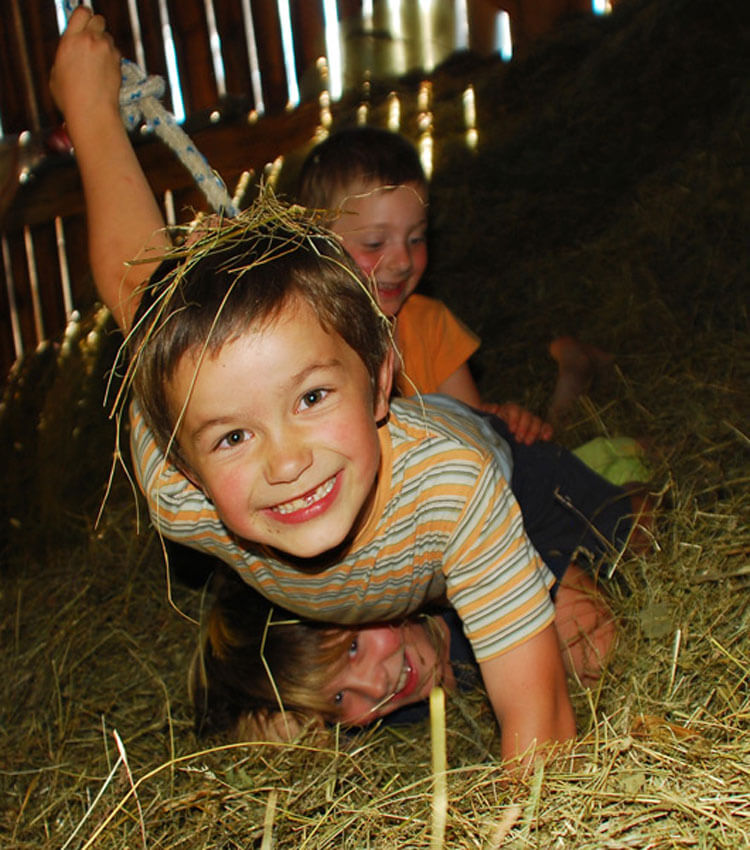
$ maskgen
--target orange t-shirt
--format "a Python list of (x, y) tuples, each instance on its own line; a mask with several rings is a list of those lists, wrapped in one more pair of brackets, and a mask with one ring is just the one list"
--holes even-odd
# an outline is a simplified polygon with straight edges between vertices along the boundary
[(397, 388), (404, 397), (413, 396), (418, 391), (423, 394), (436, 392), (439, 386), (464, 363), (479, 347), (480, 341), (442, 302), (419, 294), (412, 294), (406, 301), (396, 317), (395, 334), (397, 345), (403, 361), (397, 378)]

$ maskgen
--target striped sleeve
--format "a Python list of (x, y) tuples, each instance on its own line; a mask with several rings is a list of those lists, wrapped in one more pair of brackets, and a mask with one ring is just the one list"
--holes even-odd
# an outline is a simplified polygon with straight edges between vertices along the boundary
[(446, 551), (443, 564), (448, 596), (464, 624), (465, 634), (470, 641), (477, 660), (482, 661), (500, 655), (538, 633), (554, 620), (554, 610), (548, 589), (551, 579), (549, 572), (526, 535), (520, 510), (508, 484), (490, 462), (481, 471)]

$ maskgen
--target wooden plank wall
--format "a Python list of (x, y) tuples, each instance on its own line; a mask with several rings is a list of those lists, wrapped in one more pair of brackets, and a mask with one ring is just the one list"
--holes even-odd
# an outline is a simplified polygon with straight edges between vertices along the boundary
[[(125, 57), (140, 61), (149, 73), (169, 78), (164, 37), (165, 12), (171, 28), (185, 114), (185, 128), (230, 187), (244, 169), (259, 171), (278, 155), (303, 146), (311, 139), (321, 116), (317, 101), (321, 84), (314, 65), (325, 52), (323, 0), (287, 0), (294, 43), (294, 66), (301, 88), (301, 103), (290, 111), (278, 0), (94, 0), (94, 9), (106, 17), (110, 31)], [(73, 309), (86, 310), (95, 299), (86, 256), (85, 218), (79, 180), (47, 83), (59, 36), (56, 0), (4, 0), (0, 22), (0, 212), (0, 377), (21, 357), (46, 340), (58, 338)], [(501, 8), (510, 14), (515, 50), (521, 50), (569, 11), (591, 10), (591, 0), (459, 0), (469, 8), (470, 47), (487, 51), (490, 22)], [(176, 210), (204, 206), (187, 171), (155, 140), (136, 139), (139, 156), (156, 192), (174, 191)], [(354, 67), (364, 54), (356, 40), (363, 33), (363, 0), (338, 0), (334, 4), (343, 30), (354, 34), (347, 56)], [(214, 72), (209, 22), (213, 16), (221, 42), (224, 82)], [(434, 27), (448, 29), (457, 0), (435, 0)], [(346, 94), (340, 108), (356, 108), (358, 94), (352, 90), (366, 69), (353, 67), (345, 78)], [(418, 26), (422, 0), (401, 0), (404, 27)], [(381, 33), (388, 20), (385, 0), (374, 0), (371, 27)], [(134, 34), (130, 9), (137, 9), (141, 43)], [(252, 52), (256, 52), (258, 70), (253, 87)], [(247, 37), (249, 17), (255, 32), (254, 42)]]

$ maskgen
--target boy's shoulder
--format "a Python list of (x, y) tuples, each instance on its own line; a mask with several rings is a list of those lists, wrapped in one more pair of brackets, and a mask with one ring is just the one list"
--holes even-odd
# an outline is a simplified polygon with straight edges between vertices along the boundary
[(442, 321), (444, 317), (453, 315), (444, 302), (429, 296), (414, 291), (406, 300), (399, 311), (397, 321), (404, 323), (418, 322), (422, 325)]
[(512, 459), (509, 445), (491, 426), (485, 417), (453, 398), (442, 395), (426, 395), (392, 399), (388, 430), (394, 464), (399, 460), (407, 460), (416, 456), (438, 462), (442, 459), (449, 460), (459, 455), (465, 458), (469, 455), (475, 456), (477, 464), (484, 465), (490, 458), (499, 465), (502, 473), (509, 481), (512, 473)]

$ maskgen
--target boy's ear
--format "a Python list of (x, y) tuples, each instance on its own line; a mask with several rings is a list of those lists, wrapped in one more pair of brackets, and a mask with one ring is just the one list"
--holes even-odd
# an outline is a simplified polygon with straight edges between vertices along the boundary
[(374, 407), (375, 421), (379, 423), (387, 417), (389, 409), (389, 404), (394, 376), (395, 354), (393, 347), (389, 346), (388, 351), (379, 370), (377, 384), (375, 390)]
[(205, 493), (204, 488), (198, 476), (191, 468), (188, 464), (177, 460), (176, 465), (180, 473), (198, 489)]

